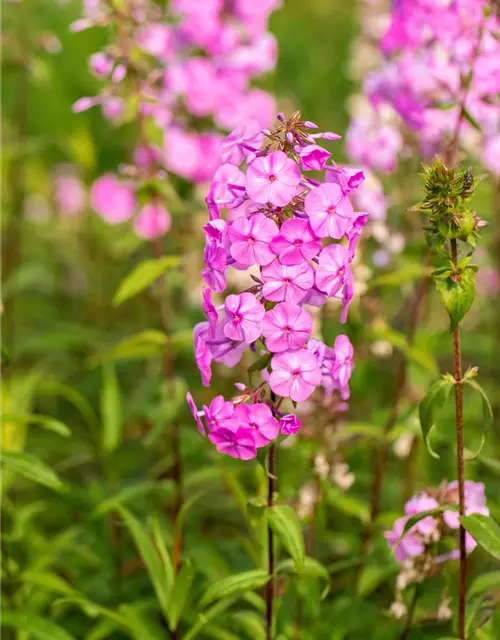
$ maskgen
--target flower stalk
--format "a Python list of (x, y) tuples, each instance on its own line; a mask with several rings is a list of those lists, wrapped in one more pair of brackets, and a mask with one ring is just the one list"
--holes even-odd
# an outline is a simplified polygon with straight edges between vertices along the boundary
[[(271, 640), (272, 636), (274, 597), (274, 546), (273, 533), (270, 525), (268, 523), (268, 566), (269, 580), (266, 586), (266, 640)], [(268, 492), (267, 503), (268, 509), (272, 509), (274, 502), (274, 493), (276, 489), (276, 478), (275, 474), (276, 468), (276, 449), (274, 444), (270, 446), (268, 454)]]

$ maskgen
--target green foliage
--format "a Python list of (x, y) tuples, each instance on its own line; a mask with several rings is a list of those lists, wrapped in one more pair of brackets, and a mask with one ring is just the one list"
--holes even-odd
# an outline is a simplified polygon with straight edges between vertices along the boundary
[(456, 382), (449, 376), (432, 384), (429, 390), (420, 403), (419, 408), (419, 417), (425, 444), (430, 454), (435, 458), (439, 458), (439, 456), (433, 449), (429, 441), (430, 435), (435, 425), (437, 419), (437, 415), (441, 410), (447, 401), (450, 391)]
[(475, 276), (477, 268), (468, 266), (464, 268), (448, 269), (433, 273), (435, 283), (442, 302), (450, 318), (450, 330), (453, 331), (464, 317), (471, 307), (474, 301), (475, 295)]
[(483, 549), (498, 560), (500, 560), (500, 527), (492, 517), (479, 514), (472, 514), (459, 517), (460, 521), (463, 526), (472, 536)]
[(294, 561), (299, 572), (304, 568), (305, 557), (305, 553), (303, 537), (300, 525), (295, 511), (289, 505), (277, 505), (267, 509), (267, 514), (269, 525), (285, 549), (290, 555)]

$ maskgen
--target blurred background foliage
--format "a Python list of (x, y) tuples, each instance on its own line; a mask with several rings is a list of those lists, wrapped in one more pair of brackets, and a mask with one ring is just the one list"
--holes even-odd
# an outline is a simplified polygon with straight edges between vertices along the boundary
[[(182, 256), (182, 268), (169, 271), (163, 282), (115, 308), (111, 301), (121, 281), (151, 250), (125, 226), (106, 226), (91, 210), (75, 218), (61, 217), (54, 203), (53, 179), (60, 165), (73, 165), (86, 185), (127, 161), (134, 145), (134, 125), (116, 131), (95, 109), (75, 116), (70, 107), (79, 97), (96, 93), (98, 84), (88, 72), (87, 57), (103, 45), (106, 32), (96, 29), (72, 35), (67, 26), (79, 16), (79, 2), (27, 0), (3, 5), (2, 179), (3, 307), (2, 447), (3, 451), (3, 593), (5, 637), (97, 640), (101, 638), (169, 638), (148, 573), (116, 508), (127, 508), (171, 550), (182, 539), (183, 568), (192, 560), (196, 576), (180, 614), (186, 633), (199, 619), (196, 605), (209, 584), (227, 575), (260, 566), (259, 547), (249, 535), (259, 507), (246, 501), (266, 492), (262, 468), (220, 457), (198, 434), (183, 398), (189, 388), (200, 405), (218, 393), (231, 394), (233, 381), (245, 379), (245, 366), (230, 372), (217, 368), (210, 391), (202, 388), (193, 359), (190, 330), (202, 317), (199, 305), (204, 194), (191, 194), (189, 206), (174, 208), (174, 229), (164, 240), (164, 254)], [(391, 273), (393, 281), (368, 284), (368, 292), (356, 303), (345, 331), (356, 346), (356, 361), (348, 421), (324, 414), (303, 439), (279, 451), (278, 472), (281, 502), (297, 503), (300, 489), (314, 478), (313, 460), (335, 425), (339, 451), (356, 478), (346, 494), (327, 481), (314, 514), (305, 523), (307, 553), (319, 559), (329, 572), (330, 593), (320, 602), (325, 580), (318, 571), (300, 579), (280, 578), (279, 629), (282, 638), (400, 638), (401, 625), (388, 615), (396, 566), (381, 534), (357, 591), (354, 568), (360, 555), (362, 529), (369, 517), (368, 501), (373, 447), (379, 440), (391, 406), (396, 365), (404, 336), (405, 314), (416, 277), (407, 275), (425, 254), (418, 215), (404, 210), (420, 198), (417, 162), (408, 161), (407, 174), (396, 176), (389, 187), (404, 190), (405, 204), (391, 208), (390, 223), (408, 237), (406, 249), (388, 269), (377, 270), (370, 264), (370, 241), (363, 254), (373, 277)], [(284, 7), (273, 15), (270, 28), (280, 41), (277, 71), (262, 81), (288, 113), (297, 108), (323, 128), (343, 134), (349, 121), (346, 104), (353, 88), (346, 69), (356, 27), (356, 4), (337, 0), (285, 0)], [(420, 439), (415, 407), (431, 381), (451, 367), (451, 339), (438, 300), (430, 295), (409, 361), (410, 392), (393, 434), (394, 442), (403, 434), (413, 436), (410, 457), (401, 459), (391, 451), (379, 525), (390, 526), (413, 491), (455, 476), (453, 405), (446, 408), (435, 439), (440, 460), (429, 457)], [(499, 301), (482, 294), (467, 319), (463, 334), (463, 365), (477, 365), (498, 416), (500, 401)], [(219, 612), (201, 629), (199, 638), (261, 638), (261, 598), (249, 596)], [(500, 518), (498, 420), (480, 457), (468, 465), (468, 476), (485, 482), (491, 513)], [(491, 223), (483, 238), (498, 266), (498, 201), (492, 181), (484, 181), (476, 200), (477, 212)], [(171, 525), (175, 503), (170, 435), (172, 423), (180, 424), (185, 505), (180, 525)], [(466, 396), (467, 447), (477, 449), (483, 421), (479, 400)], [(433, 621), (418, 628), (411, 638), (441, 638), (448, 627)], [(471, 573), (496, 566), (478, 549), (471, 560)], [(174, 361), (174, 377), (165, 381), (162, 368), (164, 344)], [(338, 334), (341, 326), (327, 314), (322, 322), (325, 340)], [(163, 295), (168, 305), (169, 337), (163, 334), (159, 300)], [(442, 577), (428, 584), (426, 599), (438, 600)], [(336, 161), (343, 160), (342, 142), (331, 145)], [(388, 347), (383, 358), (372, 347), (381, 341)], [(454, 585), (456, 567), (451, 566), (445, 578)]]

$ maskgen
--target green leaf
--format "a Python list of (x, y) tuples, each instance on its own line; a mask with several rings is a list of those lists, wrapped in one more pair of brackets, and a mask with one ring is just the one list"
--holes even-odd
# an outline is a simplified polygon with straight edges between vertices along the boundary
[(10, 422), (22, 424), (36, 424), (47, 430), (52, 431), (62, 436), (67, 437), (71, 436), (71, 431), (65, 424), (58, 420), (49, 416), (47, 416), (36, 414), (22, 414), (8, 413), (2, 412), (2, 420), (5, 422)]
[(231, 614), (231, 627), (235, 627), (247, 637), (253, 640), (265, 640), (265, 629), (264, 629), (262, 617), (254, 612), (250, 611), (239, 611)]
[(119, 286), (117, 291), (113, 299), (113, 306), (117, 307), (130, 298), (135, 296), (161, 277), (166, 271), (177, 268), (180, 264), (180, 258), (176, 256), (167, 256), (157, 259), (150, 259), (142, 262), (129, 274), (124, 279)]
[(235, 599), (233, 596), (220, 601), (204, 612), (200, 613), (195, 623), (188, 632), (184, 635), (183, 640), (193, 640), (210, 621), (211, 619), (220, 614), (232, 605)]
[(430, 388), (426, 395), (422, 400), (419, 406), (419, 415), (424, 441), (430, 454), (435, 458), (439, 458), (439, 455), (435, 453), (430, 444), (429, 439), (430, 434), (435, 424), (437, 415), (447, 401), (450, 391), (454, 384), (450, 379), (446, 378), (435, 382)]
[(192, 584), (195, 574), (194, 566), (190, 560), (186, 560), (182, 566), (180, 571), (176, 577), (174, 585), (168, 605), (168, 622), (170, 630), (176, 630), (186, 605)]
[(383, 274), (371, 279), (368, 284), (369, 288), (388, 286), (399, 286), (416, 280), (429, 275), (431, 272), (430, 268), (420, 263), (411, 263), (403, 266), (398, 270)]
[(467, 460), (475, 459), (481, 452), (484, 446), (488, 432), (493, 422), (493, 412), (491, 404), (485, 392), (479, 383), (470, 377), (464, 377), (463, 382), (476, 391), (481, 396), (483, 411), (483, 427), (480, 445), (477, 451), (472, 456), (468, 456)]
[(454, 279), (451, 275), (444, 277), (434, 277), (434, 280), (444, 306), (447, 311), (450, 318), (450, 330), (454, 330), (473, 304), (475, 296), (475, 271), (473, 267), (466, 267), (461, 271), (459, 276)]
[(156, 481), (151, 480), (147, 481), (139, 482), (123, 488), (115, 494), (99, 503), (95, 510), (95, 516), (101, 516), (109, 510), (117, 509), (118, 506), (132, 502), (151, 494), (157, 494), (165, 498), (169, 497), (172, 493), (174, 489), (174, 484), (172, 480), (160, 481)]
[(168, 587), (166, 577), (166, 571), (161, 558), (151, 539), (143, 525), (133, 516), (131, 512), (120, 505), (117, 510), (125, 523), (133, 539), (147, 570), (162, 610), (167, 615), (169, 601)]
[(495, 571), (486, 573), (476, 578), (468, 590), (467, 597), (470, 598), (487, 593), (487, 592), (500, 589), (500, 571)]
[(471, 514), (460, 517), (460, 521), (463, 526), (484, 550), (500, 561), (500, 527), (491, 517), (480, 514)]
[(260, 588), (266, 584), (269, 579), (269, 575), (267, 571), (262, 569), (256, 569), (228, 576), (210, 585), (200, 600), (199, 606), (203, 608), (215, 601), (232, 596), (238, 595), (247, 591)]
[(89, 366), (96, 366), (107, 361), (116, 361), (136, 359), (144, 359), (154, 357), (163, 353), (168, 340), (167, 336), (163, 332), (156, 330), (145, 330), (121, 341), (116, 346), (91, 356), (88, 360)]
[(321, 595), (321, 599), (323, 599), (327, 596), (330, 589), (330, 576), (328, 570), (325, 566), (315, 559), (310, 557), (305, 557), (305, 562), (302, 570), (298, 571), (295, 562), (291, 559), (286, 559), (279, 563), (276, 569), (276, 573), (291, 573), (297, 575), (298, 578), (308, 578), (312, 577), (320, 579), (325, 582), (325, 587)]
[(34, 614), (28, 613), (24, 613), (11, 612), (3, 610), (1, 620), (2, 627), (13, 628), (23, 632), (28, 633), (38, 640), (74, 640), (74, 637), (58, 625), (51, 621)]
[(299, 571), (303, 569), (305, 560), (305, 555), (304, 542), (300, 524), (296, 513), (289, 505), (277, 505), (267, 509), (267, 513), (269, 525), (283, 546), (293, 559)]
[(367, 565), (362, 572), (357, 587), (358, 596), (366, 597), (370, 594), (381, 584), (398, 573), (399, 567), (391, 564), (385, 565)]
[(167, 594), (169, 598), (174, 584), (175, 577), (173, 565), (168, 550), (164, 534), (161, 527), (161, 524), (157, 516), (151, 518), (151, 527), (153, 535), (154, 543), (162, 561), (165, 577), (165, 586)]
[(248, 372), (249, 376), (254, 372), (258, 372), (266, 368), (269, 364), (273, 355), (272, 353), (265, 353), (248, 368)]
[(369, 523), (370, 517), (369, 510), (365, 502), (356, 496), (344, 493), (339, 489), (328, 482), (324, 482), (323, 485), (328, 501), (337, 509), (348, 515), (353, 516), (365, 524)]
[(458, 511), (458, 504), (448, 504), (446, 505), (442, 505), (433, 509), (428, 510), (420, 512), (409, 517), (405, 524), (402, 532), (396, 544), (398, 544), (410, 529), (423, 519), (430, 516), (434, 517), (441, 514), (445, 511)]
[(102, 445), (105, 452), (112, 452), (118, 445), (120, 441), (122, 428), (122, 414), (121, 397), (115, 367), (112, 362), (107, 362), (103, 367), (103, 378), (101, 392), (101, 406), (102, 426), (103, 430), (102, 435)]
[(23, 477), (52, 489), (60, 491), (64, 489), (64, 485), (55, 472), (38, 458), (31, 454), (21, 452), (2, 450), (1, 462), (5, 469)]
[(467, 109), (463, 106), (462, 105), (461, 112), (461, 117), (467, 121), (471, 126), (479, 132), (480, 132), (481, 134), (482, 130), (479, 124), (473, 117)]

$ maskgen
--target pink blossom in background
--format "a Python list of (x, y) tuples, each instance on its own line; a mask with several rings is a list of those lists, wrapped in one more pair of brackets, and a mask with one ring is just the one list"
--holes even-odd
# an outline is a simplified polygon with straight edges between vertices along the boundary
[(156, 204), (146, 204), (139, 212), (134, 222), (134, 229), (138, 236), (146, 240), (152, 240), (161, 237), (167, 233), (171, 226), (171, 218), (169, 213), (162, 205)]
[(54, 196), (59, 212), (66, 216), (74, 216), (83, 212), (85, 208), (87, 200), (87, 193), (85, 187), (82, 182), (77, 176), (62, 173), (54, 178)]
[(91, 189), (91, 203), (94, 210), (107, 222), (111, 224), (117, 224), (129, 220), (133, 215), (136, 207), (135, 196), (133, 189), (125, 183), (121, 182), (112, 174), (105, 174), (94, 182)]
[[(438, 564), (448, 560), (458, 559), (459, 555), (457, 548), (447, 553), (436, 556), (436, 543), (444, 537), (449, 537), (456, 542), (456, 531), (460, 525), (458, 511), (447, 510), (422, 517), (403, 537), (404, 526), (409, 518), (418, 514), (434, 510), (443, 505), (458, 504), (458, 483), (454, 481), (436, 491), (421, 492), (412, 497), (405, 505), (405, 516), (394, 523), (394, 529), (384, 534), (389, 544), (393, 549), (397, 560), (401, 563), (421, 555), (425, 552), (429, 554), (434, 554), (433, 563)], [(465, 497), (466, 514), (478, 513), (489, 516), (489, 510), (486, 505), (486, 501), (483, 483), (470, 481), (465, 481), (464, 489)], [(466, 536), (466, 552), (471, 553), (478, 544), (467, 531)]]

